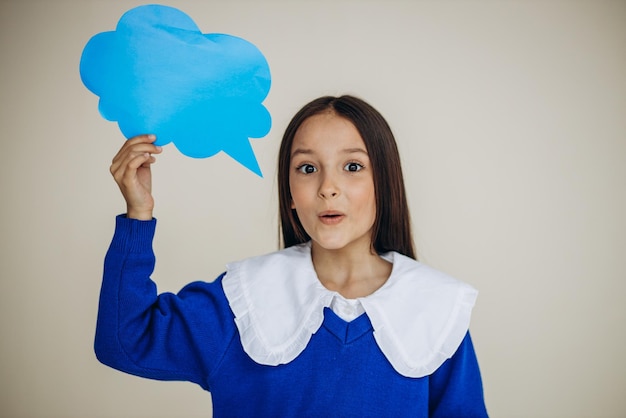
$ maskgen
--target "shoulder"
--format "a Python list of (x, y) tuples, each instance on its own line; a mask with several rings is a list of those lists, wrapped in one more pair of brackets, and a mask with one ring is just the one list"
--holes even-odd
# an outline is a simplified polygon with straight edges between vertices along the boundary
[(283, 270), (286, 265), (297, 270), (308, 270), (312, 265), (310, 262), (310, 246), (307, 244), (300, 244), (267, 254), (251, 257), (227, 264), (228, 280), (241, 273)]
[(374, 327), (376, 341), (393, 365), (401, 374), (411, 377), (421, 377), (432, 373), (446, 360), (452, 356), (462, 342), (469, 328), (471, 315), (478, 293), (473, 287), (447, 274), (398, 253), (389, 253), (384, 256), (393, 262), (393, 269), (387, 283), (375, 293), (365, 298), (360, 299)]
[(323, 320), (323, 308), (330, 305), (333, 294), (322, 286), (317, 277), (311, 260), (309, 244), (302, 244), (269, 254), (251, 258), (229, 264), (222, 284), (227, 298), (234, 315), (244, 349), (249, 356), (259, 364), (274, 365), (289, 363), (304, 349), (313, 334), (320, 326)]

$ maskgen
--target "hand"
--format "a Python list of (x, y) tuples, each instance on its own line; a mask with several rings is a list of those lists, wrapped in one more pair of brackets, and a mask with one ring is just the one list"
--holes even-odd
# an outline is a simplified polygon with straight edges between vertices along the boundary
[(140, 135), (126, 141), (117, 154), (113, 159), (110, 171), (119, 187), (127, 205), (127, 217), (142, 220), (148, 220), (152, 219), (154, 204), (152, 192), (151, 166), (156, 160), (153, 154), (158, 154), (162, 152), (162, 148), (153, 144), (156, 139), (155, 135)]

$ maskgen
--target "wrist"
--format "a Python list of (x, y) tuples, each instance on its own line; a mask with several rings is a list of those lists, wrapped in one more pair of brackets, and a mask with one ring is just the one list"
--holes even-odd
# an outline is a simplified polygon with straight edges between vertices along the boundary
[(153, 214), (152, 210), (139, 210), (131, 208), (127, 208), (126, 218), (132, 219), (148, 221), (153, 219)]

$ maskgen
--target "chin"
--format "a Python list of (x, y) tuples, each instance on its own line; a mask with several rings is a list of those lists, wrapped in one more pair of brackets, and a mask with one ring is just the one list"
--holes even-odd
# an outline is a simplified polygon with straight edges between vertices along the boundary
[(318, 240), (313, 239), (314, 244), (322, 249), (329, 251), (338, 251), (346, 249), (353, 247), (357, 248), (365, 245), (365, 247), (369, 249), (369, 245), (366, 245), (364, 243), (356, 241), (347, 241), (344, 239), (316, 239)]
[(322, 249), (331, 251), (334, 250), (340, 250), (346, 247), (347, 243), (343, 240), (323, 239), (313, 239), (314, 244)]
[(314, 245), (328, 251), (338, 251), (354, 247), (355, 248), (365, 248), (368, 252), (371, 247), (371, 231), (362, 235), (354, 236), (353, 234), (339, 233), (339, 231), (332, 231), (338, 233), (317, 234), (309, 235)]

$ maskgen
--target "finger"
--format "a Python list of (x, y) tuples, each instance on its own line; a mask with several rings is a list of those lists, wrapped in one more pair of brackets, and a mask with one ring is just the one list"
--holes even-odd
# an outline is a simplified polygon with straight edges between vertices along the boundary
[(152, 143), (156, 140), (156, 136), (153, 134), (141, 134), (143, 135), (138, 135), (127, 140), (127, 142), (132, 143), (130, 144), (143, 143)]
[(138, 143), (145, 142), (147, 142), (149, 137), (148, 135), (140, 135), (126, 140), (122, 145), (115, 156), (114, 156), (113, 160), (120, 159), (121, 155), (126, 153), (129, 148)]
[(112, 173), (116, 171), (122, 166), (126, 165), (134, 158), (139, 155), (147, 153), (151, 155), (154, 154), (158, 154), (162, 152), (162, 147), (153, 145), (151, 144), (139, 143), (137, 144), (123, 147), (114, 158), (110, 167), (110, 170)]
[(138, 142), (140, 143), (129, 143), (125, 144), (118, 152), (113, 159), (112, 162), (123, 160), (129, 154), (137, 155), (138, 154), (147, 152), (151, 154), (158, 154), (162, 152), (162, 147), (149, 143)]
[(156, 158), (153, 155), (149, 154), (148, 153), (149, 157), (148, 160), (143, 163), (142, 163), (140, 167), (148, 168), (153, 164), (156, 162)]
[(128, 162), (128, 164), (122, 165), (116, 174), (116, 180), (118, 180), (118, 183), (123, 184), (127, 187), (133, 185), (137, 177), (137, 171), (140, 167), (144, 166), (148, 167), (156, 160), (149, 153), (146, 153), (137, 155)]
[(133, 176), (137, 169), (145, 164), (148, 164), (148, 166), (156, 161), (155, 157), (153, 157), (150, 153), (146, 152), (138, 152), (134, 153), (128, 153), (124, 158), (124, 160), (122, 160), (112, 166), (113, 171), (119, 173), (118, 177), (124, 177), (127, 172), (132, 172)]
[(127, 167), (125, 171), (125, 175), (129, 175), (134, 176), (140, 167), (148, 167), (154, 162), (154, 158), (148, 153), (143, 153), (145, 154), (140, 154), (136, 156), (130, 160), (126, 167)]
[(163, 149), (159, 146), (153, 145), (156, 140), (156, 136), (152, 134), (147, 134), (145, 135), (140, 135), (127, 140), (124, 143), (116, 155), (114, 156), (113, 161), (119, 160), (125, 154), (130, 151), (135, 151), (155, 153), (160, 153)]
[(158, 154), (162, 152), (162, 148), (148, 144), (139, 144), (118, 153), (115, 157), (112, 162), (111, 167), (113, 171), (119, 166), (128, 164), (132, 159), (140, 155), (145, 154)]

